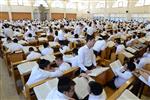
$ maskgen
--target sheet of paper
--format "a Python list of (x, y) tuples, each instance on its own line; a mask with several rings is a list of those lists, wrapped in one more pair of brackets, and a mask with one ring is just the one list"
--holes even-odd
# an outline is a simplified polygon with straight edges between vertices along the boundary
[(94, 76), (95, 77), (99, 75), (105, 71), (109, 69), (109, 67), (98, 67), (96, 68), (90, 71), (92, 72), (87, 75), (91, 76)]
[(119, 100), (141, 100), (133, 94), (132, 95), (132, 91), (131, 93), (130, 91), (126, 89), (121, 95), (121, 96), (116, 99)]
[(117, 76), (116, 70), (120, 69), (122, 66), (121, 62), (118, 60), (115, 61), (110, 64), (110, 66), (115, 75)]

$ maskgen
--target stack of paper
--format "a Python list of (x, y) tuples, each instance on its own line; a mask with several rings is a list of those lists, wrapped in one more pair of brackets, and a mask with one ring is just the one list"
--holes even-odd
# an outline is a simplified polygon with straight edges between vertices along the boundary
[(128, 90), (126, 89), (121, 95), (121, 96), (116, 99), (118, 100), (141, 100), (133, 94)]
[(109, 69), (109, 67), (98, 67), (96, 68), (90, 71), (92, 72), (87, 75), (91, 76), (94, 76), (95, 77), (99, 75)]
[(127, 47), (126, 50), (132, 53), (135, 53), (136, 51), (136, 50), (130, 47)]

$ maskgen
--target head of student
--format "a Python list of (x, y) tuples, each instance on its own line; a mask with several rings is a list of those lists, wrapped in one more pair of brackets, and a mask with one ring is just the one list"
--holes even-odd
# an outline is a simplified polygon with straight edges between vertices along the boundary
[(60, 29), (63, 30), (64, 30), (64, 25), (60, 24)]
[(18, 40), (16, 39), (13, 40), (14, 43), (18, 43)]
[(62, 64), (63, 62), (63, 55), (61, 54), (59, 54), (55, 56), (56, 58), (56, 60), (55, 61), (58, 66)]
[(30, 33), (29, 32), (28, 37), (32, 37), (32, 34)]
[(38, 63), (40, 69), (46, 70), (50, 70), (50, 61), (43, 59), (41, 59)]
[(7, 37), (7, 42), (10, 43), (12, 41), (10, 37)]
[(75, 89), (75, 82), (70, 79), (71, 78), (65, 77), (60, 77), (58, 83), (58, 91), (62, 93), (68, 97), (72, 98), (74, 94), (75, 91), (74, 87)]
[(34, 50), (34, 48), (33, 47), (29, 47), (29, 52), (35, 51)]
[(135, 70), (136, 69), (136, 65), (132, 62), (130, 61), (128, 62), (127, 63), (127, 70), (131, 71), (131, 72)]
[(86, 39), (87, 45), (90, 49), (91, 48), (93, 47), (95, 43), (95, 39), (93, 35), (87, 35)]
[(103, 90), (103, 89), (101, 84), (94, 81), (90, 81), (92, 82), (89, 82), (90, 94), (97, 96), (101, 94)]
[(43, 44), (44, 48), (50, 47), (49, 46), (49, 44), (47, 43), (45, 43)]
[(79, 49), (75, 48), (73, 50), (74, 55), (78, 55), (78, 50)]

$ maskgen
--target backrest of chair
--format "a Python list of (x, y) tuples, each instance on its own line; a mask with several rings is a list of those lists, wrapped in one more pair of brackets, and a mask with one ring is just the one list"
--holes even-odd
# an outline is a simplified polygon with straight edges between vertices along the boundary
[(150, 71), (150, 64), (146, 64), (144, 67), (144, 69)]
[(115, 61), (116, 59), (116, 53), (112, 52), (114, 53), (111, 53), (111, 57), (110, 58), (111, 62)]
[(121, 53), (118, 54), (118, 59), (120, 60), (121, 64), (124, 64), (125, 55)]
[(107, 58), (106, 57), (106, 49), (101, 52), (101, 56), (99, 56), (103, 59)]

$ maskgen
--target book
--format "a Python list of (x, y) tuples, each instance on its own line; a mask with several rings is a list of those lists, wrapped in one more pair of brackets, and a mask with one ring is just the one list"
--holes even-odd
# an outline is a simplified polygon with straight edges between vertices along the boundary
[(115, 61), (110, 64), (110, 66), (115, 75), (116, 77), (117, 75), (116, 70), (120, 69), (122, 66), (121, 62), (118, 60)]
[(91, 76), (95, 77), (99, 75), (105, 71), (109, 69), (109, 67), (98, 67), (96, 68), (90, 71), (92, 72), (87, 75)]
[(126, 50), (132, 53), (135, 53), (136, 51), (136, 50), (130, 47), (127, 47)]

